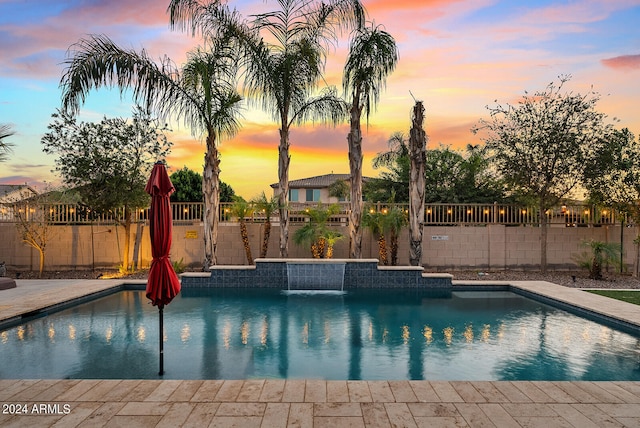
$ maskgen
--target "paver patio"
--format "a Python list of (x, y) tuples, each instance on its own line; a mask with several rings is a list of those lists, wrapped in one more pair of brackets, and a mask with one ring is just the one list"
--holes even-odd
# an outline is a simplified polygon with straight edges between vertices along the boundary
[[(640, 427), (640, 382), (557, 382), (369, 381), (275, 380), (44, 380), (0, 379), (0, 427), (48, 426), (165, 427), (437, 427), (442, 426), (499, 427)], [(35, 310), (119, 286), (120, 282), (112, 280), (77, 281), (69, 280), (19, 280), (17, 288), (0, 291), (0, 320), (10, 319)], [(543, 282), (511, 284), (542, 295), (557, 297), (565, 302), (617, 316), (631, 323), (640, 324), (640, 310), (635, 306)]]

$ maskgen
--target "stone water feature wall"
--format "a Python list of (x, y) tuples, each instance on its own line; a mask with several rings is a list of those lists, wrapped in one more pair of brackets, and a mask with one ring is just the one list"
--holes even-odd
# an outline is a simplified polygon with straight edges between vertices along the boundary
[[(315, 276), (321, 276), (335, 273), (334, 264), (344, 265), (343, 289), (404, 288), (426, 287), (433, 288), (450, 288), (452, 276), (447, 274), (427, 274), (422, 267), (405, 266), (397, 267), (379, 267), (377, 259), (362, 259), (358, 260), (344, 259), (256, 259), (256, 266), (212, 266), (210, 273), (186, 273), (181, 276), (183, 288), (191, 288), (223, 287), (232, 288), (275, 288), (288, 291), (292, 278), (288, 277), (292, 271), (286, 267), (289, 263), (304, 267), (304, 275)], [(310, 288), (305, 288), (302, 280), (302, 285), (297, 282), (295, 290), (333, 290), (337, 288), (332, 284), (326, 284), (326, 288), (321, 286), (322, 282), (312, 281)]]

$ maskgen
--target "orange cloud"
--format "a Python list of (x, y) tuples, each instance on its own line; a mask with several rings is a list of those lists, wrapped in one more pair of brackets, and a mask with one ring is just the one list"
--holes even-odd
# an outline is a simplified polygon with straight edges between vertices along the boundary
[(601, 60), (601, 63), (605, 66), (612, 69), (621, 70), (631, 70), (640, 69), (640, 53), (635, 55), (624, 55), (606, 59)]

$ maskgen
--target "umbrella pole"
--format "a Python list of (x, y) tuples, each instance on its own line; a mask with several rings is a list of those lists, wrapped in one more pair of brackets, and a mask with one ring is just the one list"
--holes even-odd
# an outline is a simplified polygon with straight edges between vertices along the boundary
[(162, 376), (164, 373), (164, 360), (163, 337), (163, 305), (159, 305), (159, 362), (159, 376)]

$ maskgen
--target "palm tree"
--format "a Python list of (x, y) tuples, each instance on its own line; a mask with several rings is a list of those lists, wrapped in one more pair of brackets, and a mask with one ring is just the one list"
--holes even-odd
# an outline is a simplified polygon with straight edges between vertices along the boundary
[(334, 230), (328, 229), (320, 236), (326, 243), (326, 258), (333, 258), (334, 248), (335, 243), (343, 238), (343, 234)]
[(336, 31), (345, 26), (353, 28), (361, 27), (364, 17), (364, 8), (359, 0), (328, 0), (320, 2), (311, 0), (278, 0), (281, 9), (253, 16), (250, 22), (242, 21), (236, 12), (231, 12), (220, 0), (202, 4), (197, 0), (172, 0), (169, 7), (171, 24), (194, 34), (200, 33), (207, 39), (217, 32), (233, 35), (241, 53), (244, 76), (244, 88), (250, 100), (271, 114), (279, 124), (278, 194), (280, 229), (279, 251), (281, 257), (288, 257), (289, 195), (290, 127), (312, 120), (337, 124), (346, 116), (346, 107), (330, 87), (315, 97), (318, 83), (322, 78), (328, 50), (336, 40)]
[(327, 228), (327, 223), (330, 217), (338, 213), (340, 210), (339, 204), (333, 204), (326, 208), (320, 205), (316, 208), (308, 208), (304, 213), (309, 216), (309, 221), (294, 233), (294, 242), (299, 245), (306, 243), (311, 245), (312, 258), (324, 258), (328, 243), (331, 249), (329, 254), (332, 254), (334, 242), (339, 238)]
[(234, 198), (234, 202), (231, 209), (232, 215), (236, 217), (240, 225), (240, 232), (248, 264), (253, 265), (254, 263), (251, 251), (246, 223), (246, 218), (251, 216), (254, 211), (254, 207), (240, 196)]
[(0, 162), (6, 161), (7, 156), (12, 150), (12, 144), (3, 141), (10, 136), (14, 134), (14, 133), (10, 125), (2, 124), (0, 127)]
[(143, 49), (140, 53), (119, 48), (108, 37), (94, 35), (73, 45), (61, 80), (63, 109), (76, 113), (91, 90), (101, 87), (118, 87), (122, 95), (128, 88), (132, 89), (134, 99), (148, 110), (152, 110), (161, 118), (175, 117), (189, 127), (194, 135), (205, 135), (206, 148), (203, 177), (203, 190), (205, 206), (204, 228), (205, 255), (203, 264), (205, 269), (217, 263), (216, 254), (220, 188), (219, 184), (220, 162), (217, 144), (220, 137), (235, 135), (239, 128), (237, 117), (241, 98), (236, 91), (233, 79), (236, 73), (233, 51), (228, 41), (222, 38), (209, 40), (209, 51), (195, 50), (188, 55), (188, 60), (181, 71), (166, 57), (158, 64), (151, 60)]
[(387, 142), (389, 149), (385, 152), (380, 152), (373, 158), (372, 163), (374, 168), (386, 167), (389, 168), (394, 166), (400, 158), (409, 158), (409, 148), (407, 139), (405, 134), (401, 132), (394, 132)]
[(351, 101), (350, 112), (350, 131), (347, 137), (349, 152), (351, 199), (351, 206), (349, 223), (350, 239), (350, 258), (361, 258), (362, 233), (361, 226), (363, 209), (362, 188), (362, 166), (363, 162), (362, 145), (361, 118), (364, 109), (368, 121), (371, 108), (375, 106), (379, 100), (380, 91), (385, 84), (387, 76), (394, 70), (398, 59), (398, 51), (394, 38), (380, 27), (371, 24), (371, 27), (364, 26), (356, 30), (352, 39), (343, 77), (343, 88), (345, 93)]
[(604, 265), (614, 264), (620, 257), (621, 247), (619, 243), (605, 242), (593, 240), (583, 242), (582, 246), (590, 248), (591, 253), (588, 259), (585, 256), (585, 261), (584, 266), (588, 267), (590, 279), (600, 280), (603, 278), (602, 273), (603, 264)]
[(402, 228), (406, 226), (408, 222), (407, 215), (400, 207), (393, 205), (385, 214), (386, 229), (388, 229), (389, 235), (389, 253), (391, 266), (397, 266), (398, 240)]
[(379, 263), (383, 265), (388, 265), (388, 254), (385, 236), (387, 232), (387, 224), (385, 220), (385, 214), (371, 209), (363, 215), (362, 222), (364, 227), (368, 228), (375, 237), (378, 243), (379, 257)]
[(278, 208), (278, 202), (277, 197), (273, 196), (271, 198), (267, 198), (263, 190), (260, 196), (253, 199), (252, 203), (258, 211), (264, 214), (265, 218), (265, 222), (260, 255), (261, 259), (267, 257), (271, 227), (271, 217)]
[(425, 163), (427, 138), (424, 128), (424, 107), (422, 101), (416, 101), (412, 113), (412, 126), (410, 130), (409, 146), (410, 160), (409, 201), (410, 249), (410, 264), (413, 266), (419, 266), (422, 262), (422, 249), (423, 227), (425, 212)]

